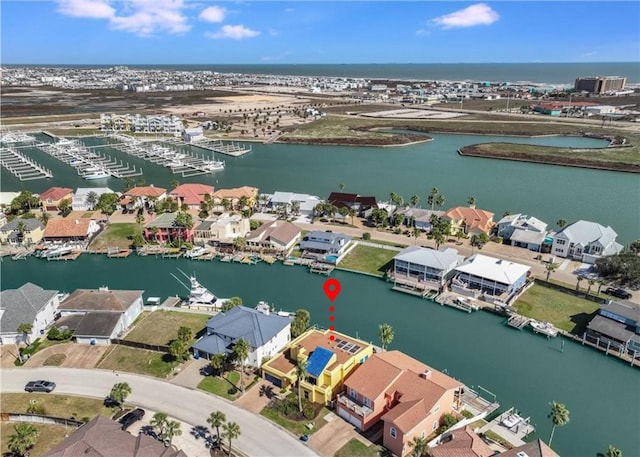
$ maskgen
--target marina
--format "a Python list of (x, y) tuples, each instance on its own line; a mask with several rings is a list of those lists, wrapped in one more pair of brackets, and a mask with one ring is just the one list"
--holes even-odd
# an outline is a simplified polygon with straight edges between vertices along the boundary
[(12, 147), (0, 148), (0, 165), (12, 173), (15, 177), (21, 181), (35, 180), (37, 179), (52, 178), (53, 174), (50, 170), (46, 169), (41, 165), (21, 152)]
[(234, 157), (238, 157), (251, 152), (252, 148), (251, 146), (247, 147), (238, 143), (231, 142), (226, 144), (219, 140), (214, 140), (208, 139), (206, 140), (202, 140), (192, 144), (193, 146), (213, 152), (222, 154)]

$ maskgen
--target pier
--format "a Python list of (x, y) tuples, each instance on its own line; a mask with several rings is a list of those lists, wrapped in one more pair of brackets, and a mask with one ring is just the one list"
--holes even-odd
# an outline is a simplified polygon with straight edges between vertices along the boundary
[(225, 144), (219, 140), (203, 140), (196, 143), (191, 144), (192, 146), (207, 150), (216, 153), (218, 153), (234, 157), (238, 157), (250, 152), (252, 150), (251, 146), (247, 147), (238, 143), (233, 143)]
[(53, 173), (21, 152), (11, 147), (8, 147), (0, 149), (0, 165), (9, 171), (21, 181), (49, 178), (53, 178)]
[(335, 266), (328, 264), (320, 262), (313, 262), (310, 266), (310, 270), (308, 270), (312, 273), (316, 273), (323, 274), (329, 276), (331, 273), (335, 268)]
[(507, 325), (517, 329), (522, 329), (530, 323), (530, 319), (526, 317), (516, 314), (514, 314), (509, 317), (507, 321)]
[(470, 313), (480, 309), (480, 305), (470, 299), (463, 297), (461, 297), (456, 294), (445, 292), (436, 297), (435, 301), (441, 305), (445, 305)]

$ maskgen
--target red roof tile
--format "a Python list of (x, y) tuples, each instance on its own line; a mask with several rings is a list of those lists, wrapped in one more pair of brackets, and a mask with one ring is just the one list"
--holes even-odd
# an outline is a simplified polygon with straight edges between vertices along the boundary
[(57, 187), (51, 187), (45, 191), (40, 194), (40, 200), (45, 201), (49, 200), (52, 201), (57, 201), (67, 196), (73, 192), (73, 190), (69, 188)]
[(86, 218), (76, 219), (71, 219), (55, 218), (48, 221), (42, 238), (76, 237), (84, 237), (88, 235), (89, 227), (91, 220)]
[(214, 187), (207, 185), (195, 183), (181, 184), (170, 192), (171, 198), (178, 198), (182, 200), (182, 202), (188, 205), (197, 205), (204, 201), (204, 195), (208, 194), (212, 195), (214, 191)]
[(153, 186), (144, 186), (142, 187), (135, 187), (125, 192), (124, 191), (124, 195), (134, 197), (158, 197), (162, 195), (166, 192), (166, 189)]

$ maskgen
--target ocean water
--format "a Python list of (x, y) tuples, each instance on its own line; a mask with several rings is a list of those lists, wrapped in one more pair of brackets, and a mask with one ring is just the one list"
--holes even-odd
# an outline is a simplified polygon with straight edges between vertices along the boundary
[[(208, 65), (129, 65), (125, 63), (115, 63), (111, 65), (50, 65), (59, 68), (106, 68), (116, 65), (125, 65), (133, 69), (161, 69), (191, 71), (206, 70), (225, 73), (264, 74), (304, 76), (318, 76), (410, 80), (435, 80), (512, 82), (523, 81), (552, 84), (573, 84), (577, 77), (604, 75), (612, 75), (627, 76), (629, 84), (640, 83), (640, 62), (597, 62), (595, 63), (502, 63), (418, 64), (270, 64), (222, 65), (213, 63)], [(36, 67), (49, 66), (42, 64), (29, 66)]]

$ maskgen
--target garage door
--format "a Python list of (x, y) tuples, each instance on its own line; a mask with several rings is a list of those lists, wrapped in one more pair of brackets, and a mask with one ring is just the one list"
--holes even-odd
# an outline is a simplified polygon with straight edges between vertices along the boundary
[(265, 373), (265, 379), (273, 384), (278, 387), (282, 387), (282, 384), (281, 379), (267, 373)]
[(341, 408), (339, 408), (339, 416), (346, 420), (358, 428), (362, 427), (361, 426), (361, 422), (359, 418), (352, 415), (347, 411)]

